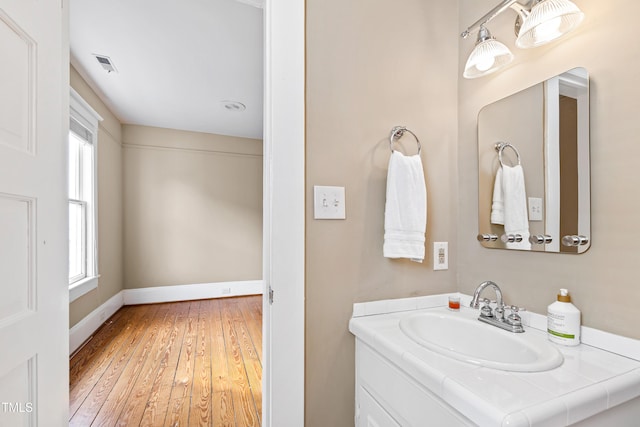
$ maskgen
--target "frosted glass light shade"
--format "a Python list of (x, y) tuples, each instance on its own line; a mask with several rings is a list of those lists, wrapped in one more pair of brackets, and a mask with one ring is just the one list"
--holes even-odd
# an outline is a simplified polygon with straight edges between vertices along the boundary
[(477, 44), (469, 56), (464, 69), (463, 76), (468, 79), (480, 77), (494, 72), (510, 63), (513, 59), (513, 55), (509, 49), (503, 44), (493, 38), (489, 38)]
[(574, 29), (582, 22), (584, 15), (576, 5), (568, 0), (543, 0), (535, 5), (528, 16), (523, 23), (516, 41), (516, 46), (520, 48), (531, 48), (541, 46), (554, 40)]

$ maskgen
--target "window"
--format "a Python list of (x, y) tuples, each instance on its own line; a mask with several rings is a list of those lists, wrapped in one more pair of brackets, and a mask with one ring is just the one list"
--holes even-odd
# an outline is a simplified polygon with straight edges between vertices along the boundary
[(68, 186), (69, 208), (69, 276), (70, 302), (97, 287), (98, 283), (97, 252), (97, 225), (96, 216), (97, 212), (96, 175), (97, 153), (97, 129), (100, 116), (71, 88), (70, 109), (70, 117), (68, 141)]

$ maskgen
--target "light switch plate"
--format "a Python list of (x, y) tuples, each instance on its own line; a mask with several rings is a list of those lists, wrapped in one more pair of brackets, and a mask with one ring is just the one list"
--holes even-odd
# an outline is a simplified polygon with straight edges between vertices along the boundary
[(314, 219), (346, 219), (345, 200), (345, 187), (325, 186), (314, 186)]

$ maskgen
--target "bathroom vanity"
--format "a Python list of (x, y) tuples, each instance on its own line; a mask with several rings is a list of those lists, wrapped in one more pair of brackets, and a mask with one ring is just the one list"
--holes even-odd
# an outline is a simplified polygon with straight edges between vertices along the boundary
[[(438, 318), (440, 323), (432, 325), (444, 337), (450, 332), (464, 340), (462, 329), (447, 330), (447, 320), (458, 327), (477, 318), (479, 311), (469, 308), (470, 296), (460, 295), (462, 308), (457, 312), (447, 310), (448, 294), (355, 304), (349, 329), (356, 337), (356, 426), (537, 426), (635, 426), (640, 418), (640, 341), (630, 339), (583, 327), (583, 344), (573, 347), (564, 347), (546, 341), (546, 317), (528, 312), (521, 313), (525, 331), (517, 338), (502, 334), (514, 334), (480, 322), (478, 327), (496, 329), (483, 331), (468, 323), (467, 340), (479, 340), (470, 347), (465, 343), (461, 348), (485, 347), (488, 352), (480, 351), (481, 357), (497, 359), (503, 364), (488, 368), (480, 359), (452, 356), (456, 351), (455, 337), (440, 348), (426, 345), (429, 339), (447, 341), (443, 338), (420, 338), (406, 329), (416, 319)], [(538, 364), (528, 355), (512, 345), (504, 357), (489, 346), (503, 339), (512, 340), (522, 339), (534, 346), (552, 346), (551, 351), (559, 353), (562, 362), (554, 368)], [(428, 324), (417, 324), (422, 328), (428, 328)], [(530, 370), (526, 365), (531, 358)]]

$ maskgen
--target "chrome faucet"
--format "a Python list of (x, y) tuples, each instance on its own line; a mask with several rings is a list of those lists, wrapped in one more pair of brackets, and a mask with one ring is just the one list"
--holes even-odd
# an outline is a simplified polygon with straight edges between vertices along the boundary
[(496, 296), (496, 302), (498, 307), (503, 307), (502, 293), (499, 287), (495, 282), (489, 281), (485, 281), (480, 284), (476, 289), (474, 293), (473, 298), (469, 306), (476, 309), (479, 307), (480, 297), (481, 293), (488, 287), (492, 287), (494, 289)]
[[(504, 315), (505, 307), (501, 290), (495, 282), (489, 281), (485, 281), (478, 286), (475, 291), (469, 307), (477, 309), (481, 301), (484, 304), (481, 309), (480, 315), (478, 320), (515, 333), (520, 333), (524, 332), (522, 325), (520, 316), (518, 314), (519, 308), (515, 306), (509, 306), (508, 309), (512, 312), (506, 319)], [(480, 299), (482, 292), (488, 287), (494, 288), (496, 296), (496, 308), (492, 309), (490, 300), (486, 298)]]

